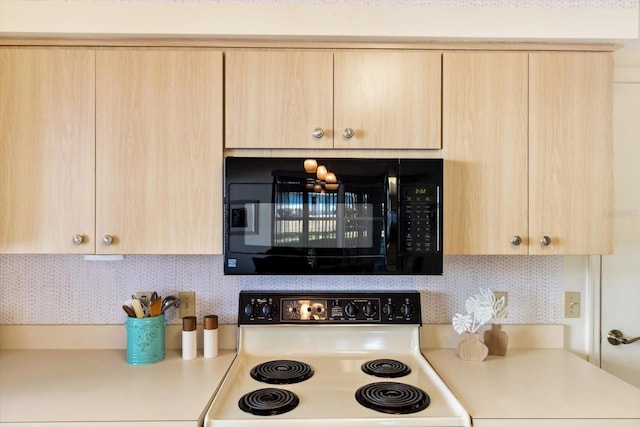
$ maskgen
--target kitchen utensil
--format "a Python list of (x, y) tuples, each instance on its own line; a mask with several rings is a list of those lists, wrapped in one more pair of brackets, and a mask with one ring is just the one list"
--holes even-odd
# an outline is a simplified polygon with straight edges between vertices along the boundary
[(166, 296), (162, 302), (161, 309), (161, 314), (165, 313), (165, 311), (171, 307), (173, 307), (178, 308), (179, 306), (180, 301), (178, 297), (171, 295), (167, 296), (167, 298)]
[(152, 296), (152, 301), (149, 308), (149, 313), (151, 317), (154, 317), (159, 315), (162, 314), (162, 300), (156, 296), (155, 300)]
[(123, 309), (127, 314), (130, 317), (136, 318), (137, 317), (135, 312), (131, 306), (124, 304), (122, 307)]
[(132, 299), (131, 302), (131, 306), (132, 306), (136, 316), (134, 317), (138, 318), (142, 318), (146, 316), (145, 315), (142, 304), (141, 303), (138, 299)]
[(149, 317), (150, 315), (149, 309), (150, 305), (150, 303), (149, 298), (145, 295), (140, 295), (142, 296), (135, 298), (141, 303), (143, 311), (144, 317)]

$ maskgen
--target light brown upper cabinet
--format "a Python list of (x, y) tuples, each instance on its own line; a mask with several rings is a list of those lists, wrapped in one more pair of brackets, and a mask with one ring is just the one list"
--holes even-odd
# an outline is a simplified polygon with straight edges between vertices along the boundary
[(225, 148), (380, 149), (437, 149), (441, 147), (440, 119), (441, 103), (441, 56), (440, 52), (348, 50), (333, 53), (329, 51), (230, 51), (225, 54)]
[[(530, 211), (529, 220), (530, 254), (604, 254), (612, 252), (613, 166), (613, 137), (612, 133), (613, 77), (612, 55), (607, 53), (550, 52), (529, 54), (529, 189)], [(548, 236), (549, 244), (542, 242)]]
[(612, 166), (612, 66), (610, 53), (557, 52), (549, 53), (500, 53), (461, 52), (443, 54), (443, 156), (445, 160), (445, 254), (599, 254), (611, 252)]
[(94, 223), (95, 99), (95, 55), (93, 50), (64, 48), (0, 48), (0, 253), (85, 253), (94, 251)]
[(443, 156), (445, 160), (444, 195), (444, 218), (445, 254), (527, 254), (527, 244), (514, 245), (510, 242), (517, 236), (527, 239), (528, 221), (528, 88), (528, 57), (526, 53), (492, 52), (446, 52), (443, 56)]
[(161, 254), (214, 254), (222, 252), (222, 53), (218, 51), (179, 49), (116, 49), (2, 48), (0, 52), (0, 227), (0, 253)]
[(225, 53), (225, 148), (333, 148), (333, 110), (333, 56), (331, 52), (248, 51), (231, 51)]
[(96, 253), (157, 254), (221, 254), (222, 167), (222, 52), (202, 50), (182, 50), (106, 49), (97, 51), (96, 158), (96, 235), (100, 240), (96, 245)]
[(441, 53), (418, 51), (341, 51), (335, 53), (334, 76), (334, 147), (348, 149), (441, 149)]

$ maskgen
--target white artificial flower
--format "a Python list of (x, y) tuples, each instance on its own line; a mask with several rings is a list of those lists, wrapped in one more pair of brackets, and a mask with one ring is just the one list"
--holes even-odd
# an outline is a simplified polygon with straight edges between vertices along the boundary
[(492, 306), (482, 304), (484, 305), (478, 305), (473, 313), (474, 318), (473, 322), (475, 326), (471, 332), (475, 333), (478, 329), (492, 318), (494, 313)]
[(468, 331), (471, 325), (472, 319), (470, 315), (464, 315), (457, 313), (459, 314), (455, 314), (452, 321), (454, 329), (458, 334), (462, 334), (463, 332)]
[(476, 333), (480, 327), (497, 315), (506, 316), (506, 310), (504, 307), (504, 297), (496, 301), (495, 295), (491, 290), (480, 288), (480, 295), (474, 295), (468, 298), (465, 304), (467, 315), (455, 314), (453, 321), (453, 326), (457, 333), (460, 334), (466, 331)]
[(477, 307), (481, 305), (481, 301), (479, 299), (477, 295), (475, 295), (468, 298), (465, 304), (465, 308), (467, 312), (467, 313), (471, 314), (475, 312), (477, 308)]

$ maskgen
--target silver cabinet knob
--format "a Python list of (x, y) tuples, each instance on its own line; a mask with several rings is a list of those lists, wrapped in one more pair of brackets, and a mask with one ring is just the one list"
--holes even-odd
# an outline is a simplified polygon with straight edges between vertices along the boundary
[(522, 240), (520, 236), (516, 235), (511, 238), (511, 244), (514, 246), (518, 246), (521, 244)]
[(72, 243), (75, 245), (79, 245), (83, 243), (83, 236), (79, 234), (74, 234), (72, 237)]
[(551, 238), (548, 236), (543, 236), (540, 240), (540, 245), (543, 246), (549, 246), (551, 243)]
[(102, 242), (104, 246), (109, 246), (112, 244), (113, 240), (112, 236), (110, 235), (104, 235), (102, 239)]
[(318, 127), (314, 129), (312, 133), (315, 138), (319, 139), (323, 137), (325, 133), (325, 132), (322, 128)]
[(343, 135), (345, 138), (349, 138), (349, 139), (353, 137), (355, 133), (353, 129), (351, 128), (345, 128), (344, 132), (343, 130)]

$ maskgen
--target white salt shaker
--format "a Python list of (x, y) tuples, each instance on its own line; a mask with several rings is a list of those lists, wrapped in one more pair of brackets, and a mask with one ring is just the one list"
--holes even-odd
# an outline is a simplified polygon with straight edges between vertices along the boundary
[(182, 359), (187, 360), (195, 359), (197, 354), (197, 320), (195, 316), (188, 316), (183, 318), (182, 343)]
[(218, 353), (218, 315), (206, 315), (204, 321), (204, 358), (212, 358), (217, 357)]

